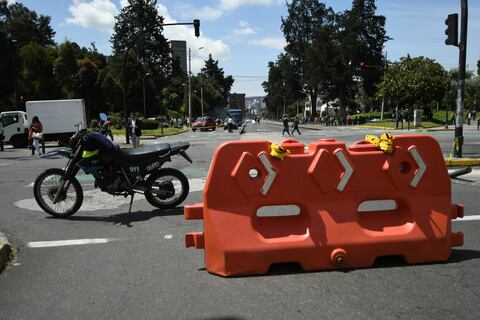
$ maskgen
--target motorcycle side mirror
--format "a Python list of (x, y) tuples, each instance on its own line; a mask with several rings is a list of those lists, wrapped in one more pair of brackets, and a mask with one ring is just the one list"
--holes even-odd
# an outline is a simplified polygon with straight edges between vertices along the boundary
[(99, 114), (100, 120), (105, 121), (107, 121), (108, 117), (105, 113), (101, 113)]

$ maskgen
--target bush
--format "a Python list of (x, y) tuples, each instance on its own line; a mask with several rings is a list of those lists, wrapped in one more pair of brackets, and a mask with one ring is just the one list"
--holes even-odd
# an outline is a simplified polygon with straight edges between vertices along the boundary
[(97, 128), (99, 124), (99, 120), (95, 119), (91, 120), (90, 124), (90, 128)]
[(141, 121), (142, 123), (142, 129), (150, 130), (154, 130), (159, 128), (159, 121), (153, 120), (145, 119)]

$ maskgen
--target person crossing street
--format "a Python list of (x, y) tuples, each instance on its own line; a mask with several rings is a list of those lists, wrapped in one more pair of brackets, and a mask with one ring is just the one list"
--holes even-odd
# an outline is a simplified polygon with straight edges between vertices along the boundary
[(293, 130), (292, 131), (292, 136), (296, 130), (300, 136), (301, 134), (301, 132), (299, 130), (299, 122), (298, 117), (295, 117), (292, 125)]

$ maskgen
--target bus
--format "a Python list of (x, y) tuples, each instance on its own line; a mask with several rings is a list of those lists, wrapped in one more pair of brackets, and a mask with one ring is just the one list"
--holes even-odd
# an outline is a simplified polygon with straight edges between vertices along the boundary
[(243, 124), (244, 120), (244, 111), (241, 109), (229, 109), (228, 114), (232, 117), (235, 127), (237, 127)]

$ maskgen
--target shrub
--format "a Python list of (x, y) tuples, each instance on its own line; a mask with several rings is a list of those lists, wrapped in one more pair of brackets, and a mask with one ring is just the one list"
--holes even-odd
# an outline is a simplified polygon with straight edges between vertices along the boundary
[(99, 120), (95, 119), (91, 120), (90, 124), (90, 128), (97, 128), (99, 124)]
[(142, 120), (142, 129), (150, 130), (154, 130), (159, 128), (159, 121), (153, 120), (146, 119)]

